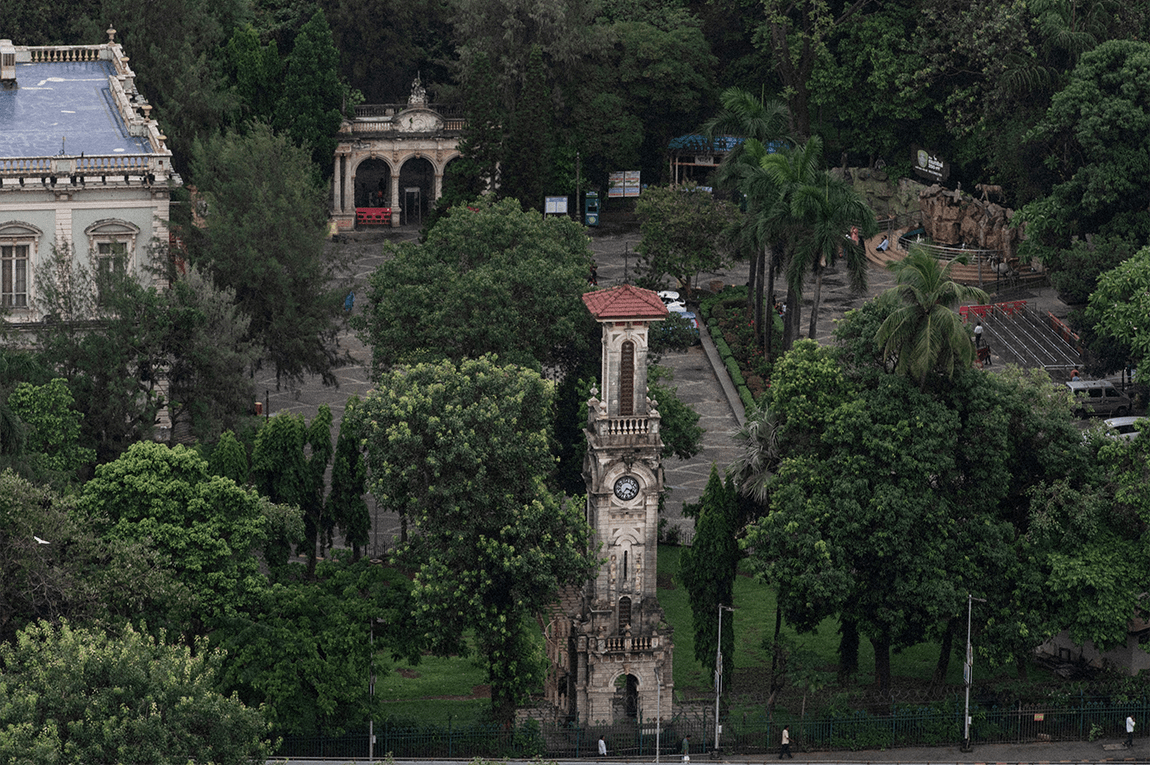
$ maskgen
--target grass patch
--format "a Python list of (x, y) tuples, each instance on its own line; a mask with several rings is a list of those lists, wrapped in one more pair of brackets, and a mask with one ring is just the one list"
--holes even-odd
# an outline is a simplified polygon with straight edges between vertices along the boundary
[(405, 700), (435, 697), (471, 697), (475, 687), (485, 682), (484, 672), (471, 660), (463, 657), (442, 657), (426, 656), (415, 666), (399, 662), (393, 663), (387, 668), (377, 667), (376, 694), (387, 700)]

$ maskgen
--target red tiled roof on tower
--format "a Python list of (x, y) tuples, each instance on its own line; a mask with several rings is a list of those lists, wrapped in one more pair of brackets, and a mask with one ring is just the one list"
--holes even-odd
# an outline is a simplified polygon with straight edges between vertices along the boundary
[(600, 321), (619, 320), (664, 320), (668, 313), (666, 306), (655, 292), (630, 285), (623, 285), (610, 289), (587, 292), (581, 297), (595, 318)]

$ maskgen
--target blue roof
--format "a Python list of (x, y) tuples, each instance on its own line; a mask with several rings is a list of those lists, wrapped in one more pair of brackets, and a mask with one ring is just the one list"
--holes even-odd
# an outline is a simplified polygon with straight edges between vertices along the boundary
[[(699, 153), (722, 154), (728, 153), (746, 140), (744, 137), (726, 136), (719, 136), (709, 141), (703, 136), (698, 134), (688, 134), (671, 139), (669, 143), (669, 149), (674, 150), (692, 151)], [(771, 140), (764, 145), (768, 153), (774, 153), (780, 151), (787, 143), (780, 140)]]
[(108, 79), (113, 71), (110, 61), (18, 64), (16, 68), (17, 88), (0, 90), (0, 157), (43, 157), (61, 154), (76, 155), (151, 154), (150, 142), (145, 138), (130, 136), (120, 115), (113, 103)]
[(703, 136), (699, 134), (689, 134), (670, 139), (669, 148), (691, 151), (713, 153), (728, 153), (745, 140), (741, 137), (727, 136), (718, 136), (709, 141)]

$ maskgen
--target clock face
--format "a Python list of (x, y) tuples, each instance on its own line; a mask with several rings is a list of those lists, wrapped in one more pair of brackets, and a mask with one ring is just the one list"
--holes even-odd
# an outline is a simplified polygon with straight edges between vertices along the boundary
[(614, 493), (617, 498), (624, 501), (628, 501), (634, 498), (638, 495), (640, 487), (638, 482), (633, 476), (625, 475), (617, 480), (614, 485)]

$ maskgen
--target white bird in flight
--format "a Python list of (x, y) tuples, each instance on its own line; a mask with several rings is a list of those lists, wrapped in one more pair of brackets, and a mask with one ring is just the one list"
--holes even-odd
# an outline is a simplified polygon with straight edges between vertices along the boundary
[(43, 545), (47, 545), (50, 544), (48, 541), (41, 538), (35, 535), (33, 537), (35, 541), (39, 544)]

